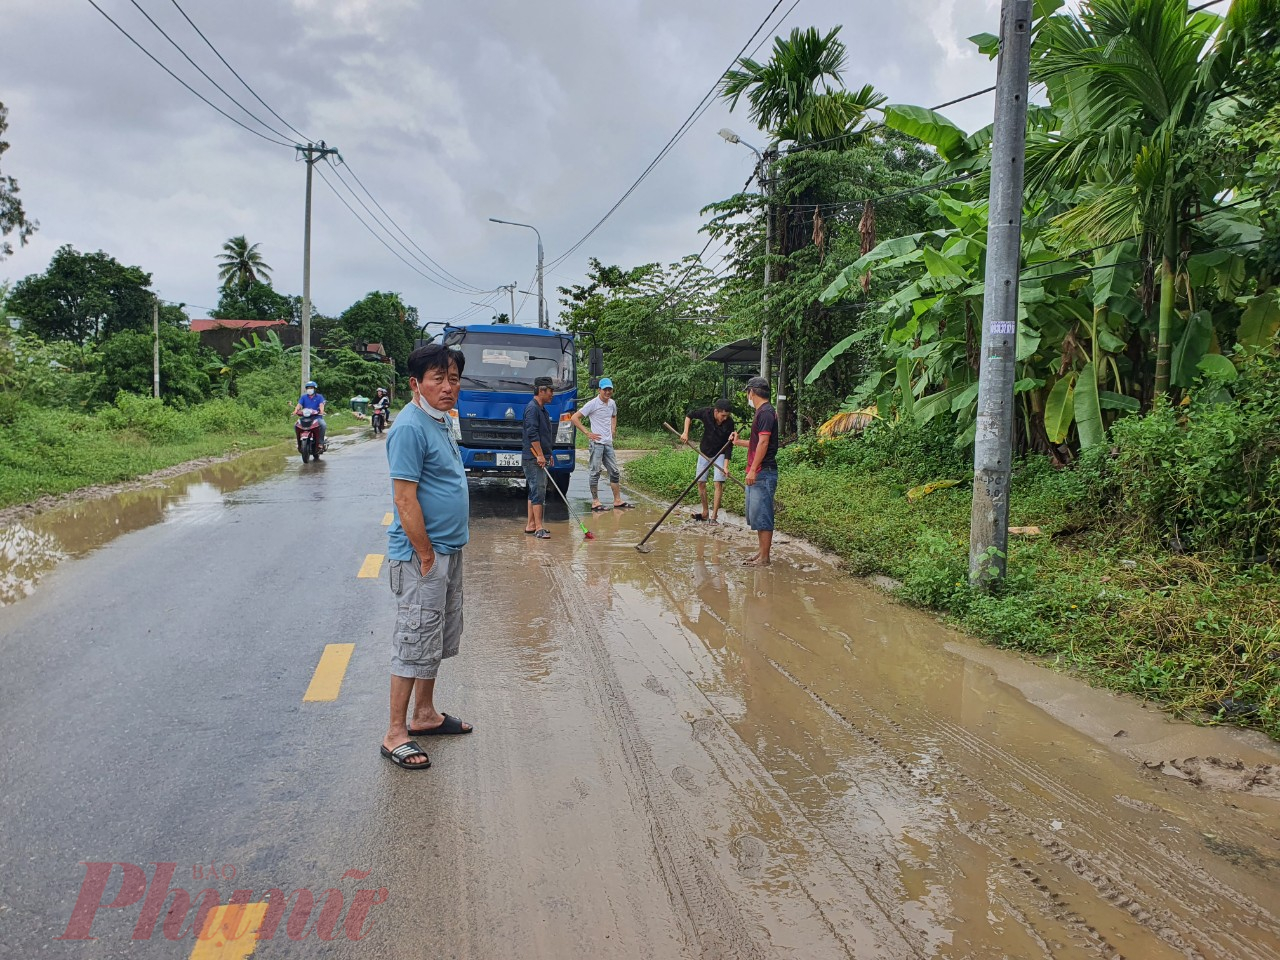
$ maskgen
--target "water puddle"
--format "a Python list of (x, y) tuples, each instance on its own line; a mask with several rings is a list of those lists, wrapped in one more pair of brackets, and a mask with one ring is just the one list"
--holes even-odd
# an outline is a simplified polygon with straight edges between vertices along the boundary
[(277, 446), (244, 454), (240, 457), (99, 498), (74, 501), (0, 528), (0, 606), (7, 606), (33, 594), (42, 577), (64, 560), (84, 556), (125, 534), (160, 523), (203, 525), (224, 520), (234, 492), (278, 474), (291, 459), (289, 446)]
[[(734, 829), (761, 839), (769, 852), (757, 866), (761, 882), (809, 884), (817, 868), (861, 886), (848, 895), (871, 898), (899, 927), (912, 952), (922, 956), (1280, 957), (1280, 749), (1262, 735), (1170, 721), (1161, 712), (972, 641), (843, 574), (821, 558), (782, 548), (773, 569), (743, 569), (738, 563), (751, 545), (746, 531), (722, 528), (712, 534), (678, 521), (650, 556), (611, 547), (643, 535), (623, 518), (609, 517), (606, 543), (573, 551), (580, 583), (612, 582), (616, 630), (634, 634), (641, 624), (671, 663), (672, 675), (691, 679), (710, 714), (693, 722), (695, 740), (722, 722), (732, 729), (749, 765), (767, 771), (767, 782), (728, 783), (720, 798), (726, 808), (744, 811)], [(781, 817), (760, 798), (779, 789), (791, 811)]]

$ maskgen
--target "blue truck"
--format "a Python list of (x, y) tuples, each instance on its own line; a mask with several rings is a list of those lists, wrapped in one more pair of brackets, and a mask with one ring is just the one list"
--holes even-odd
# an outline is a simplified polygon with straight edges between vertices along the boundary
[(565, 332), (513, 324), (476, 324), (445, 327), (439, 336), (444, 343), (462, 351), (466, 360), (456, 408), (449, 413), (469, 477), (523, 478), (521, 460), (523, 411), (532, 398), (534, 378), (547, 376), (553, 380), (554, 396), (546, 408), (556, 430), (554, 449), (548, 468), (552, 478), (562, 491), (567, 490), (575, 459), (575, 429), (570, 419), (577, 406), (577, 375), (574, 336)]

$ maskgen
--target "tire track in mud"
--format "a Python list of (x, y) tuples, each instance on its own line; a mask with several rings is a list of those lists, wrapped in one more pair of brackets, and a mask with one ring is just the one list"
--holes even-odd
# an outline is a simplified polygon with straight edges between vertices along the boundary
[[(1051, 821), (1054, 811), (1048, 804), (1066, 802), (1090, 819), (1089, 836), (1099, 848), (1087, 854), (1052, 834), (1038, 828), (1036, 838), (1054, 860), (1094, 887), (1103, 899), (1147, 925), (1159, 923), (1171, 926), (1187, 923), (1167, 909), (1144, 907), (1142, 899), (1151, 897), (1125, 876), (1137, 870), (1155, 887), (1154, 894), (1174, 901), (1199, 920), (1183, 933), (1189, 937), (1209, 932), (1234, 942), (1239, 957), (1258, 956), (1252, 944), (1236, 940), (1233, 928), (1215, 923), (1215, 899), (1229, 903), (1238, 911), (1249, 914), (1246, 921), (1256, 928), (1280, 937), (1280, 928), (1273, 914), (1238, 890), (1212, 877), (1200, 866), (1160, 841), (1154, 834), (1146, 839), (1155, 857), (1129, 855), (1122, 862), (1109, 852), (1131, 846), (1131, 836), (1111, 828), (1112, 818), (1102, 808), (1061, 781), (1055, 780), (969, 731), (922, 711), (922, 715), (957, 746), (987, 765), (1007, 767), (1041, 786), (1047, 795), (1038, 797), (1041, 817), (1030, 816), (1025, 809), (1011, 811), (1032, 825)], [(986, 791), (951, 764), (953, 775), (963, 780), (972, 789)], [(1191, 956), (1199, 956), (1192, 946), (1170, 939)]]
[[(726, 782), (753, 790), (757, 802), (770, 809), (788, 829), (788, 839), (802, 848), (803, 855), (783, 857), (786, 869), (830, 933), (850, 957), (868, 960), (872, 957), (894, 960), (924, 957), (932, 953), (891, 898), (905, 896), (894, 881), (878, 870), (886, 852), (869, 844), (858, 845), (855, 856), (831, 841), (821, 826), (814, 822), (770, 773), (753, 750), (741, 739), (734, 727), (696, 682), (686, 681), (696, 703), (714, 714), (693, 720), (690, 731)], [(642, 686), (667, 697), (673, 696), (651, 675)], [(671, 777), (691, 794), (686, 779), (678, 766)], [(683, 677), (684, 672), (670, 655), (665, 656), (674, 675)], [(680, 605), (661, 583), (657, 584), (675, 609)], [(681, 625), (677, 625), (688, 644), (695, 645)], [(713, 611), (707, 614), (722, 623)], [(652, 649), (663, 651), (660, 643)]]
[(651, 833), (654, 850), (686, 942), (703, 960), (765, 960), (770, 955), (760, 946), (704, 851), (705, 839), (692, 835), (680, 813), (680, 807), (666, 787), (666, 779), (642, 736), (624, 690), (610, 662), (610, 656), (597, 623), (591, 622), (587, 611), (599, 611), (581, 595), (576, 577), (559, 566), (545, 567), (564, 618), (574, 628), (566, 636), (565, 648), (575, 650), (584, 675), (596, 693), (599, 711), (605, 716), (631, 770), (629, 785), (637, 793)]
[[(1121, 862), (1101, 850), (1085, 851), (1046, 831), (1041, 824), (1054, 818), (1041, 796), (1024, 788), (1018, 802), (1034, 801), (1043, 813), (1041, 818), (1013, 806), (962, 771), (966, 765), (936, 751), (932, 756), (933, 773), (926, 772), (856, 723), (777, 661), (764, 656), (774, 669), (807, 695), (834, 720), (902, 772), (905, 782), (938, 794), (962, 788), (1000, 816), (997, 828), (978, 829), (956, 818), (954, 824), (967, 838), (994, 851), (1038, 898), (1044, 918), (1060, 923), (1091, 945), (1097, 956), (1110, 960), (1126, 956), (1085, 918), (1069, 906), (1065, 893), (1052, 889), (1047, 879), (1030, 867), (1008, 839), (1004, 827), (1014, 823), (1018, 834), (1038, 846), (1048, 858), (1097, 891), (1099, 900), (1121, 911), (1155, 937), (1190, 960), (1216, 956), (1240, 960), (1275, 960), (1277, 952), (1241, 939), (1238, 930), (1215, 920), (1222, 905), (1247, 914), (1249, 925), (1273, 935), (1280, 933), (1273, 915), (1260, 904), (1204, 871), (1153, 837), (1146, 838), (1156, 857), (1132, 857)], [(926, 740), (930, 732), (973, 758), (973, 767), (1006, 772), (1015, 784), (1019, 773), (1057, 800), (1068, 804), (1090, 820), (1091, 839), (1118, 849), (1133, 848), (1132, 836), (1120, 836), (1105, 826), (1107, 813), (1063, 783), (1053, 779), (965, 729), (920, 710), (912, 715), (923, 723)], [(846, 690), (841, 694), (853, 700), (872, 722), (904, 738), (921, 739), (921, 730), (907, 731), (903, 725), (879, 712), (856, 693)], [(1156, 888), (1148, 894), (1124, 876), (1137, 868)], [(1197, 922), (1152, 903), (1154, 896), (1176, 904)], [(1199, 880), (1199, 897), (1188, 895), (1187, 882), (1192, 876)]]

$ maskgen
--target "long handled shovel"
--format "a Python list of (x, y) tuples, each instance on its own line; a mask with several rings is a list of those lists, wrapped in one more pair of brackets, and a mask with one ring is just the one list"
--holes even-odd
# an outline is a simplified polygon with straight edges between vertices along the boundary
[[(683, 439), (683, 435), (678, 432), (669, 424), (664, 422), (664, 426), (683, 444), (691, 450), (700, 455), (702, 455), (700, 450), (692, 445), (689, 441)], [(745, 493), (746, 487), (744, 482), (731, 472), (728, 462), (726, 462), (724, 471)]]
[[(702, 481), (714, 464), (715, 457), (709, 458), (708, 462), (695, 478), (652, 527), (641, 542), (635, 546), (640, 553), (649, 553), (653, 547), (646, 547), (647, 542), (667, 518), (692, 490), (698, 482)], [(718, 457), (726, 451), (732, 442), (730, 438), (715, 456)]]
[(589, 531), (584, 521), (575, 514), (567, 499), (567, 497), (555, 482), (548, 469), (544, 466), (543, 468), (548, 480), (548, 485), (554, 487), (561, 497), (565, 504), (570, 517), (577, 521), (586, 539), (590, 541), (595, 539), (594, 535)]

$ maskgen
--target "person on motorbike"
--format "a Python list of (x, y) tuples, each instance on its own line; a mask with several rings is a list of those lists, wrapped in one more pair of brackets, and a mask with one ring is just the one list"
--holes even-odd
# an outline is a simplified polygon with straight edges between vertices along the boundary
[(384, 425), (390, 426), (390, 399), (387, 389), (379, 387), (376, 392), (373, 406), (374, 412), (381, 412), (384, 418)]
[(320, 450), (325, 450), (326, 424), (324, 417), (326, 398), (318, 392), (317, 382), (309, 380), (304, 385), (304, 392), (300, 397), (294, 411), (294, 416), (317, 416), (318, 438), (318, 445)]

